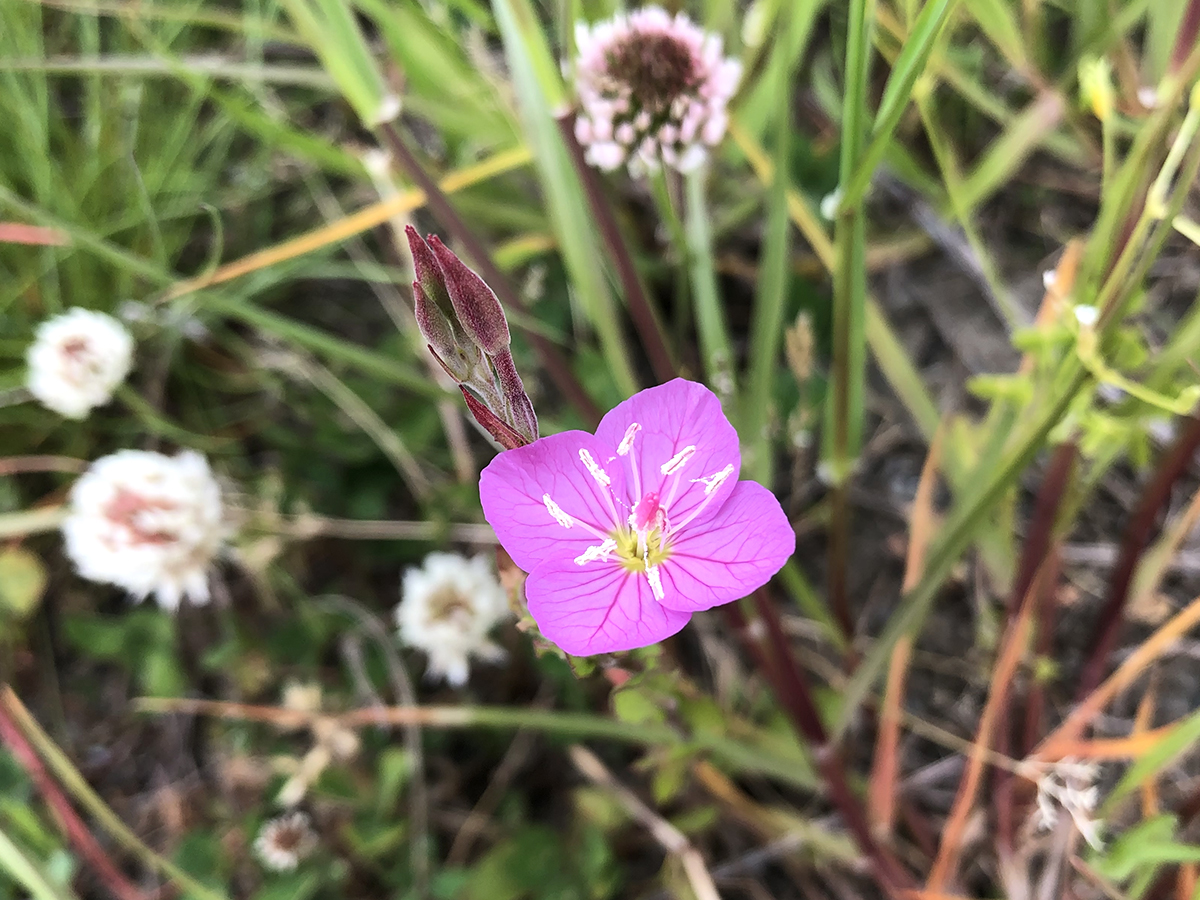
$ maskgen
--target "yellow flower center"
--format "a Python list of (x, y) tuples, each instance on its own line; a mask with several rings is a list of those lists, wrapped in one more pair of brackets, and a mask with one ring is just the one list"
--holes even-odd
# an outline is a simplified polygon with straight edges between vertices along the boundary
[(612, 532), (611, 536), (617, 546), (615, 552), (625, 569), (631, 573), (645, 573), (647, 566), (658, 566), (670, 557), (670, 547), (663, 545), (661, 532), (656, 528), (647, 532), (645, 547), (645, 554), (642, 555), (637, 533), (629, 529)]

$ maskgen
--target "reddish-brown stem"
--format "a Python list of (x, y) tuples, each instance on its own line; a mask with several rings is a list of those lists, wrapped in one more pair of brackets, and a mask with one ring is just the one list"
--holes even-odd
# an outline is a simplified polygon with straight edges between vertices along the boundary
[[(763, 588), (752, 595), (760, 618), (766, 627), (768, 642), (771, 649), (764, 673), (770, 678), (777, 698), (800, 735), (810, 745), (816, 765), (824, 780), (831, 800), (840, 812), (855, 842), (870, 862), (878, 883), (889, 895), (899, 898), (916, 884), (894, 857), (874, 840), (860, 801), (850, 788), (839, 749), (831, 744), (805, 676), (793, 653), (774, 605)], [(732, 615), (740, 618), (740, 609)]]
[(1160, 462), (1156, 475), (1146, 487), (1124, 534), (1104, 605), (1093, 637), (1089, 644), (1093, 649), (1082, 673), (1076, 697), (1081, 700), (1089, 695), (1100, 682), (1119, 633), (1129, 591), (1138, 563), (1150, 540), (1158, 514), (1169, 498), (1173, 485), (1186, 472), (1200, 444), (1200, 416), (1184, 418), (1182, 428), (1175, 442)]
[[(478, 269), (478, 273), (507, 308), (525, 311), (527, 307), (494, 261), (484, 245), (458, 213), (445, 194), (410, 149), (394, 123), (384, 123), (379, 128), (379, 133), (394, 159), (425, 195), (426, 203), (437, 219), (464, 247)], [(590, 426), (594, 428), (600, 420), (600, 411), (571, 369), (563, 354), (545, 336), (526, 330), (526, 337), (541, 360), (551, 379)]]
[(1182, 68), (1188, 57), (1197, 44), (1197, 39), (1200, 34), (1200, 0), (1190, 0), (1181, 20), (1169, 67), (1172, 73), (1176, 73)]
[[(1077, 444), (1072, 440), (1059, 445), (1049, 463), (1035, 499), (1034, 507), (1015, 578), (1006, 606), (1006, 618), (1010, 624), (1016, 616), (1040, 569), (1051, 552), (1054, 528), (1061, 503), (1071, 479), (1078, 453)], [(992, 774), (993, 798), (999, 839), (1011, 848), (1015, 833), (1015, 784), (1010, 772), (996, 767)], [(1042, 580), (1033, 612), (1035, 627), (1041, 628), (1039, 640), (1048, 637), (1048, 628), (1044, 613), (1047, 597), (1052, 597), (1058, 574), (1056, 569), (1050, 577)], [(1029, 717), (1039, 722), (1042, 697), (1041, 686), (1033, 685), (1030, 690), (1025, 718), (1027, 725), (1021, 741), (1029, 741)], [(995, 750), (1006, 754), (1010, 752), (1014, 735), (1006, 723), (998, 727), (995, 739)]]
[[(848, 648), (852, 648), (854, 633), (854, 622), (850, 606), (848, 580), (850, 516), (848, 484), (844, 482), (834, 488), (830, 496), (830, 518), (828, 555), (829, 569), (827, 581), (831, 611), (847, 639)], [(848, 654), (852, 654), (852, 649), (848, 649)]]
[(560, 132), (584, 189), (596, 224), (605, 242), (622, 286), (629, 309), (656, 378), (661, 384), (676, 376), (677, 370), (663, 336), (661, 327), (643, 287), (628, 247), (623, 238), (607, 194), (596, 170), (587, 163), (584, 152), (575, 135), (576, 113), (572, 110), (557, 117)]
[(104, 883), (111, 895), (121, 900), (147, 900), (146, 895), (130, 882), (108, 856), (71, 805), (69, 801), (47, 772), (40, 758), (4, 708), (0, 704), (0, 739), (8, 748), (16, 761), (21, 765), (56, 816), (71, 844)]

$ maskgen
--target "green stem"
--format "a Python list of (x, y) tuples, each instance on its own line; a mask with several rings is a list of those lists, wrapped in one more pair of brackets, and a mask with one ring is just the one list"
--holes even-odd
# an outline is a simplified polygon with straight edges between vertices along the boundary
[(737, 391), (731, 343), (716, 283), (709, 215), (706, 198), (704, 167), (686, 175), (686, 232), (693, 290), (696, 301), (697, 322), (704, 369), (708, 381), (724, 402), (734, 399)]

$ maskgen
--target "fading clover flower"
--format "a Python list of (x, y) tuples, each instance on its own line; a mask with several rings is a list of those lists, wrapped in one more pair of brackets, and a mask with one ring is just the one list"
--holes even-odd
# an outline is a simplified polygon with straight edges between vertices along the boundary
[(138, 599), (154, 594), (160, 606), (173, 611), (184, 596), (199, 604), (209, 600), (208, 569), (221, 548), (226, 532), (220, 487), (203, 455), (186, 450), (173, 457), (150, 451), (124, 450), (96, 460), (74, 485), (70, 493), (69, 512), (62, 526), (66, 551), (81, 576), (92, 581), (117, 585)]
[(120, 322), (106, 314), (81, 308), (73, 309), (40, 323), (34, 341), (27, 351), (27, 385), (30, 392), (42, 405), (67, 418), (84, 419), (92, 409), (108, 403), (115, 390), (124, 380), (132, 365), (134, 345), (132, 337)]
[(778, 501), (764, 486), (736, 479), (741, 464), (738, 438), (714, 394), (700, 384), (678, 378), (625, 400), (604, 417), (594, 436), (582, 431), (563, 432), (499, 454), (481, 474), (480, 491), (485, 516), (514, 562), (529, 573), (526, 589), (529, 610), (545, 637), (575, 656), (620, 651), (652, 644), (680, 631), (693, 613), (736, 600), (765, 584), (792, 554), (796, 537)]
[(741, 78), (741, 64), (723, 56), (721, 37), (704, 31), (682, 13), (672, 17), (659, 6), (649, 6), (590, 26), (579, 22), (576, 27), (576, 88), (581, 106), (574, 130), (589, 163), (608, 172), (626, 165), (634, 178), (665, 165), (682, 172), (692, 171), (705, 160), (709, 148), (721, 142), (728, 124), (727, 105)]

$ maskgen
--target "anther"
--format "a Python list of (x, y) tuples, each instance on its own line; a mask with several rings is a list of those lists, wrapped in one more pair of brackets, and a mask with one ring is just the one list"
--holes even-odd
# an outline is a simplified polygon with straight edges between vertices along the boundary
[(695, 445), (689, 445), (675, 455), (660, 467), (660, 470), (663, 475), (668, 475), (673, 474), (678, 471), (689, 461), (696, 451)]
[(611, 478), (599, 465), (587, 449), (579, 449), (579, 457), (594, 479), (605, 487), (611, 486)]
[(635, 422), (628, 427), (617, 449), (618, 455), (623, 456), (627, 455), (632, 448), (635, 436), (641, 429), (640, 424)]
[(653, 566), (647, 565), (646, 570), (646, 575), (653, 594), (654, 598), (661, 601), (665, 595), (658, 566)]
[(692, 479), (693, 483), (699, 482), (705, 485), (705, 495), (710, 495), (716, 491), (720, 486), (733, 472), (733, 465), (729, 464), (722, 470), (710, 476)]
[(546, 508), (551, 515), (559, 524), (565, 528), (571, 528), (575, 523), (573, 518), (559, 507), (557, 503), (550, 498), (549, 494), (543, 494), (542, 500)]
[(609, 557), (617, 548), (616, 542), (610, 538), (603, 541), (600, 545), (590, 546), (579, 556), (575, 558), (574, 562), (578, 565), (584, 565), (589, 562), (597, 560), (603, 561), (607, 561)]

